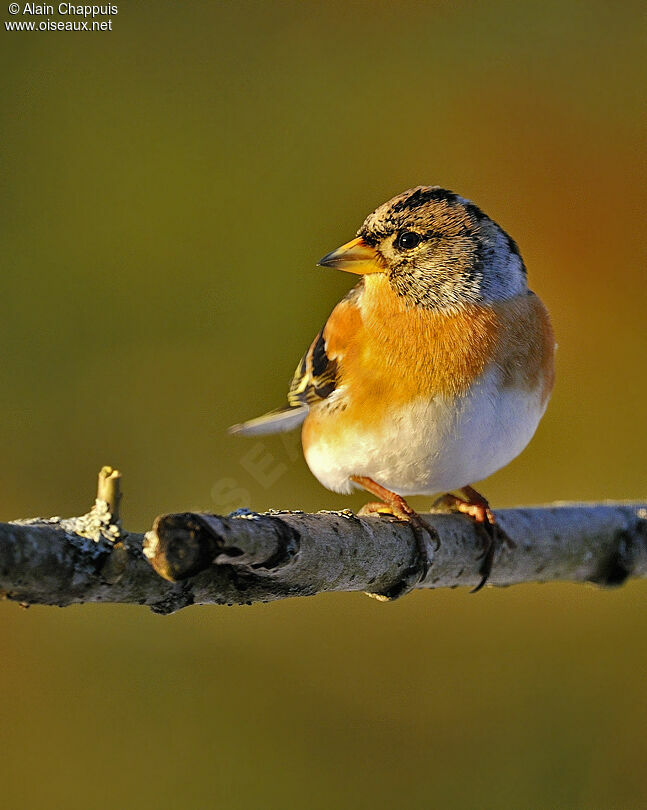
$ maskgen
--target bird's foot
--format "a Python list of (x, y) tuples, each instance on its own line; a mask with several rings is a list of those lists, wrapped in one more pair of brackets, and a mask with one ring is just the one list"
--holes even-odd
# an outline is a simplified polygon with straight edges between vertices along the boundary
[(472, 487), (468, 486), (460, 489), (465, 497), (462, 498), (454, 494), (448, 493), (438, 498), (434, 504), (434, 508), (446, 508), (470, 516), (478, 525), (482, 529), (483, 549), (479, 557), (481, 563), (479, 567), (480, 581), (470, 592), (475, 593), (482, 589), (487, 582), (490, 576), (496, 552), (504, 545), (512, 549), (516, 545), (498, 524), (495, 516), (487, 500)]
[(359, 516), (376, 514), (391, 516), (408, 523), (411, 527), (416, 541), (416, 555), (410, 566), (404, 571), (398, 583), (382, 593), (368, 593), (368, 595), (381, 601), (390, 601), (398, 598), (408, 593), (424, 580), (430, 568), (431, 563), (427, 548), (427, 537), (431, 541), (436, 551), (439, 546), (439, 539), (435, 530), (425, 522), (403, 497), (387, 490), (368, 478), (358, 476), (351, 479), (361, 486), (382, 498), (382, 501), (367, 503), (359, 512)]

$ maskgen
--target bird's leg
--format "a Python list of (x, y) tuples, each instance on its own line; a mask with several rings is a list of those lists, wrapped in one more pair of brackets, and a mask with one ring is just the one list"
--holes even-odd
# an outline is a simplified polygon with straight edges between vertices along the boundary
[(359, 515), (376, 514), (383, 514), (390, 515), (407, 522), (411, 525), (416, 541), (417, 549), (416, 560), (397, 585), (384, 594), (368, 594), (376, 598), (385, 600), (393, 600), (409, 592), (427, 576), (430, 565), (425, 535), (429, 536), (437, 549), (439, 544), (438, 536), (434, 529), (424, 522), (418, 514), (407, 502), (403, 497), (383, 487), (369, 477), (361, 476), (351, 476), (351, 480), (382, 500), (378, 502), (370, 502), (360, 509)]
[(479, 570), (482, 578), (478, 585), (470, 592), (475, 593), (485, 585), (489, 578), (491, 572), (495, 554), (503, 543), (513, 548), (515, 544), (499, 526), (487, 499), (471, 486), (460, 487), (463, 498), (450, 493), (441, 496), (434, 504), (435, 508), (449, 508), (472, 517), (477, 524), (482, 527), (485, 538), (483, 553), (479, 556), (482, 560)]

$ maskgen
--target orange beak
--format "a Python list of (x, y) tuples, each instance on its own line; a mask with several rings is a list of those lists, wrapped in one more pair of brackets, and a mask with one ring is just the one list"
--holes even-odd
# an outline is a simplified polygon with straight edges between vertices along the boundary
[(375, 249), (367, 244), (361, 236), (352, 240), (326, 255), (318, 262), (318, 266), (330, 267), (357, 274), (367, 274), (384, 272), (384, 267), (380, 256)]

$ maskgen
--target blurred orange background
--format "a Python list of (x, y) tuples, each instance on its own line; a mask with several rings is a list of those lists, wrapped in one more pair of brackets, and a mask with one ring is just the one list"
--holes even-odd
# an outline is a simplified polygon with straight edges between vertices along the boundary
[[(157, 513), (186, 509), (359, 508), (365, 499), (330, 494), (310, 475), (294, 440), (274, 436), (251, 442), (226, 436), (226, 426), (281, 404), (299, 358), (353, 278), (314, 267), (320, 256), (352, 237), (367, 213), (394, 194), (419, 183), (441, 184), (474, 200), (520, 244), (532, 287), (550, 307), (559, 344), (557, 383), (551, 406), (528, 450), (482, 486), (496, 507), (565, 500), (644, 499), (647, 491), (644, 130), (645, 31), (638, 2), (302, 2), (160, 3), (119, 4), (109, 33), (1, 32), (3, 172), (0, 440), (3, 451), (1, 519), (82, 512), (90, 505), (99, 466), (112, 463), (124, 472), (124, 521), (131, 530), (146, 530)], [(467, 592), (418, 592), (391, 606), (348, 593), (246, 608), (195, 607), (163, 619), (132, 606), (85, 606), (58, 610), (1, 604), (2, 802), (24, 808), (355, 808), (641, 808), (647, 805), (646, 743), (647, 583), (633, 582), (615, 592), (562, 584)]]

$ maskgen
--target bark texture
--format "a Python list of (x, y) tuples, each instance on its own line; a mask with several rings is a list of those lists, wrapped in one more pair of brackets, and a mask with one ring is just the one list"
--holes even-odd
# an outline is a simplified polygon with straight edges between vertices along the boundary
[[(5, 597), (26, 604), (66, 605), (89, 602), (129, 603), (147, 605), (158, 613), (169, 613), (192, 604), (247, 604), (332, 591), (362, 591), (378, 594), (390, 591), (404, 580), (420, 588), (475, 586), (479, 581), (485, 534), (470, 518), (458, 514), (430, 513), (422, 516), (437, 533), (439, 545), (427, 544), (432, 566), (423, 582), (415, 584), (416, 541), (410, 525), (382, 516), (357, 517), (349, 511), (311, 513), (274, 511), (263, 514), (240, 511), (228, 517), (195, 513), (160, 516), (146, 535), (123, 531), (116, 513), (119, 502), (119, 473), (103, 468), (96, 504), (87, 515), (69, 519), (36, 519), (0, 524), (0, 589)], [(558, 505), (496, 511), (497, 518), (509, 541), (498, 546), (488, 584), (497, 586), (559, 580), (596, 583), (605, 586), (621, 585), (629, 577), (647, 577), (647, 504)]]

